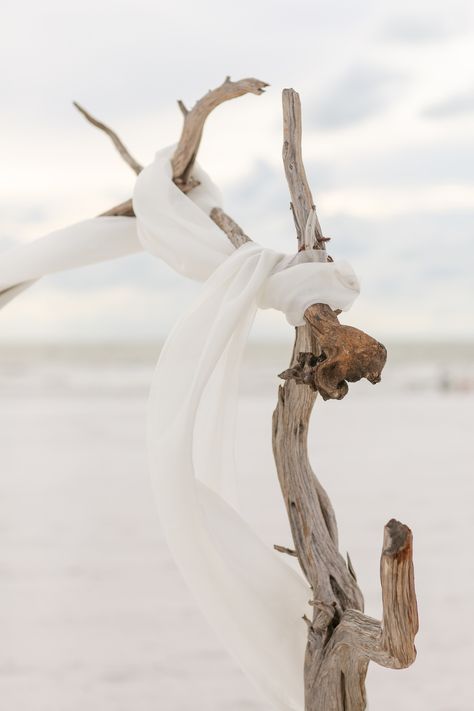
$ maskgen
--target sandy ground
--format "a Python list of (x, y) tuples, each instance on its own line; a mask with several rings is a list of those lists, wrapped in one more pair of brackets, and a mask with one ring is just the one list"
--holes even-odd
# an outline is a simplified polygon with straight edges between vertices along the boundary
[[(270, 711), (267, 705), (222, 648), (183, 585), (165, 546), (155, 512), (145, 462), (145, 416), (150, 364), (122, 362), (17, 361), (2, 362), (0, 428), (0, 709), (19, 711)], [(343, 403), (318, 403), (310, 442), (314, 464), (333, 501), (339, 520), (343, 551), (349, 550), (371, 615), (380, 615), (378, 570), (383, 524), (394, 515), (414, 530), (416, 575), (421, 627), (417, 640), (418, 660), (410, 670), (395, 672), (371, 666), (367, 683), (371, 711), (473, 711), (474, 626), (471, 610), (474, 597), (473, 436), (474, 393), (433, 388), (433, 371), (402, 371), (396, 363), (380, 386), (357, 385)], [(270, 543), (290, 544), (271, 459), (269, 440), (275, 383), (263, 358), (253, 367), (242, 397), (239, 429), (241, 466), (246, 473), (242, 494), (247, 514)]]

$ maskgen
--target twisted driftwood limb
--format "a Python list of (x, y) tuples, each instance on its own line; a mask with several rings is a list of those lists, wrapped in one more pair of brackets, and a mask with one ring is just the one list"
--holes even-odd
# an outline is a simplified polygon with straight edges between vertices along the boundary
[[(233, 83), (228, 76), (222, 85), (205, 96), (188, 112), (182, 101), (177, 101), (184, 117), (184, 124), (181, 136), (173, 159), (174, 163), (173, 178), (183, 192), (188, 192), (199, 183), (191, 177), (190, 172), (195, 160), (205, 120), (209, 113), (221, 103), (248, 93), (261, 94), (268, 84), (256, 79), (244, 79)], [(108, 126), (94, 117), (76, 101), (72, 103), (90, 123), (108, 135), (120, 155), (136, 174), (140, 173), (143, 167), (130, 153), (118, 135)], [(233, 245), (237, 248), (249, 239), (235, 222), (219, 208), (215, 208), (210, 216), (226, 234)], [(132, 198), (104, 212), (100, 216), (111, 216), (134, 217)], [(0, 306), (5, 304), (33, 284), (34, 280), (23, 284), (17, 284), (6, 290), (0, 291)], [(178, 173), (184, 164), (183, 173)]]
[[(325, 398), (341, 399), (347, 392), (347, 383), (366, 377), (372, 382), (378, 382), (386, 357), (385, 348), (368, 335), (351, 327), (340, 325), (336, 314), (327, 305), (315, 304), (305, 311), (306, 325), (297, 328), (293, 354), (289, 369), (281, 375), (287, 381), (279, 388), (278, 401), (273, 417), (273, 447), (277, 471), (289, 519), (298, 560), (311, 588), (312, 619), (303, 618), (309, 628), (304, 669), (305, 711), (362, 711), (366, 708), (365, 679), (369, 660), (394, 668), (401, 668), (411, 663), (415, 656), (413, 640), (417, 630), (416, 600), (413, 581), (412, 538), (408, 528), (392, 519), (385, 528), (384, 549), (381, 562), (381, 580), (384, 609), (383, 624), (363, 615), (363, 600), (350, 559), (346, 563), (338, 551), (337, 525), (331, 501), (310, 467), (307, 449), (307, 438), (310, 415), (318, 392)], [(312, 248), (325, 249), (325, 244), (304, 170), (301, 149), (301, 110), (298, 94), (292, 90), (283, 90), (284, 132), (283, 161), (290, 191), (299, 249)]]
[[(404, 668), (415, 659), (413, 640), (417, 630), (417, 615), (413, 576), (411, 531), (394, 520), (387, 524), (381, 563), (381, 577), (383, 604), (383, 624), (362, 614), (363, 601), (349, 557), (346, 563), (338, 551), (336, 519), (329, 498), (310, 467), (307, 451), (307, 432), (311, 411), (318, 391), (324, 397), (340, 399), (347, 391), (347, 383), (365, 377), (377, 383), (385, 360), (385, 348), (360, 331), (339, 324), (336, 313), (323, 304), (316, 304), (308, 308), (305, 314), (307, 325), (297, 328), (291, 368), (282, 375), (288, 380), (280, 389), (278, 403), (273, 420), (273, 444), (278, 474), (289, 517), (296, 550), (275, 545), (276, 550), (298, 558), (312, 591), (312, 619), (304, 618), (309, 630), (304, 670), (306, 711), (362, 711), (365, 707), (364, 681), (369, 660), (394, 668)], [(285, 136), (284, 162), (292, 199), (292, 207), (300, 249), (311, 248), (325, 249), (327, 239), (323, 236), (304, 171), (301, 153), (301, 124), (299, 100), (295, 92), (287, 89), (284, 93)], [(190, 112), (179, 102), (184, 118), (183, 130), (173, 162), (173, 178), (185, 193), (196, 185), (191, 173), (206, 116), (217, 104), (245, 93), (261, 93), (266, 85), (258, 80), (244, 80), (234, 83), (227, 79), (222, 86), (207, 94)], [(240, 227), (219, 208), (214, 208), (210, 216), (237, 248), (249, 240)], [(88, 120), (109, 135), (120, 154), (136, 174), (142, 168), (114, 132), (78, 106)], [(130, 199), (102, 214), (134, 216)]]
[[(200, 143), (205, 122), (209, 114), (222, 103), (249, 93), (261, 95), (269, 84), (254, 78), (246, 78), (234, 82), (227, 76), (225, 81), (217, 88), (208, 92), (205, 96), (198, 100), (192, 109), (188, 110), (180, 99), (178, 103), (184, 119), (181, 135), (172, 159), (173, 179), (176, 185), (186, 194), (200, 183), (190, 175), (192, 170)], [(110, 137), (119, 153), (137, 175), (143, 167), (133, 158), (115, 132), (103, 123), (97, 120), (76, 102), (73, 103), (90, 123), (102, 130)], [(130, 199), (104, 212), (99, 216), (134, 216), (132, 200)]]
[(192, 109), (188, 111), (182, 102), (178, 102), (184, 117), (182, 133), (176, 150), (172, 160), (173, 178), (176, 184), (186, 193), (198, 183), (192, 178), (191, 173), (201, 139), (205, 121), (210, 112), (221, 104), (227, 101), (249, 93), (259, 95), (263, 93), (268, 84), (254, 78), (246, 78), (233, 83), (228, 75), (220, 86), (210, 91), (196, 103)]
[[(180, 158), (176, 163), (179, 170), (186, 158), (186, 165), (187, 183), (182, 176), (174, 179), (178, 187), (187, 194), (198, 182), (191, 178), (189, 173), (195, 160), (205, 119), (211, 110), (223, 102), (250, 92), (257, 94), (263, 93), (264, 89), (269, 84), (255, 79), (246, 79), (235, 82), (231, 82), (227, 77), (225, 82), (219, 87), (198, 101), (193, 109), (188, 111), (182, 101), (177, 101), (185, 119), (182, 133), (173, 158), (173, 167), (178, 153)], [(90, 123), (101, 130), (110, 137), (118, 152), (135, 173), (139, 174), (143, 168), (131, 155), (115, 132), (104, 123), (94, 117), (75, 101), (74, 105)], [(210, 216), (217, 226), (222, 229), (235, 248), (251, 240), (237, 223), (220, 208), (216, 207), (211, 211)], [(104, 212), (99, 216), (134, 216), (132, 200), (130, 199)], [(193, 112), (197, 114), (196, 118)]]

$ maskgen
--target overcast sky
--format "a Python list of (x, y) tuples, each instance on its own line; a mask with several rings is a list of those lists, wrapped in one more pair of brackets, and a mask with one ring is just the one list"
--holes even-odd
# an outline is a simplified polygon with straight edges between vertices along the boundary
[[(220, 107), (207, 123), (199, 161), (224, 190), (226, 208), (256, 241), (283, 251), (294, 251), (295, 241), (281, 159), (281, 89), (290, 85), (300, 92), (303, 105), (305, 163), (324, 231), (331, 238), (330, 253), (351, 260), (362, 281), (362, 295), (345, 320), (381, 338), (474, 339), (474, 6), (470, 0), (433, 1), (247, 0), (231, 3), (220, 0), (165, 2), (148, 0), (7, 2), (0, 27), (1, 94), (0, 143), (2, 160), (0, 250), (37, 237), (52, 229), (95, 214), (132, 195), (133, 175), (104, 136), (86, 123), (70, 104), (75, 99), (115, 128), (140, 162), (150, 162), (156, 150), (178, 139), (181, 119), (175, 100), (181, 98), (189, 105), (229, 74), (235, 79), (253, 75), (272, 84), (263, 97), (247, 96)], [(149, 256), (139, 255), (45, 279), (0, 313), (0, 340), (161, 339), (198, 288)], [(281, 314), (266, 312), (258, 317), (256, 338), (281, 338), (288, 328)]]

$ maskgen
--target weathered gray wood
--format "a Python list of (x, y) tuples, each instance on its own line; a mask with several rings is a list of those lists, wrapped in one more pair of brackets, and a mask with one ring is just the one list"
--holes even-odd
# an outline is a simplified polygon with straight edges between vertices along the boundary
[[(210, 91), (197, 102), (192, 109), (188, 110), (180, 99), (178, 105), (183, 115), (183, 125), (182, 132), (172, 159), (173, 179), (177, 186), (186, 193), (198, 185), (198, 181), (192, 177), (192, 170), (200, 143), (205, 122), (210, 113), (222, 103), (249, 93), (261, 95), (269, 84), (254, 78), (246, 78), (234, 82), (227, 76), (225, 80), (219, 87)], [(110, 137), (121, 156), (137, 174), (142, 170), (142, 166), (132, 157), (117, 134), (105, 124), (99, 121), (75, 101), (76, 107), (90, 123), (103, 131)], [(99, 216), (134, 216), (132, 200), (130, 199), (105, 211)], [(236, 233), (232, 227), (232, 234)]]
[(172, 160), (173, 178), (177, 185), (185, 192), (191, 189), (196, 184), (190, 176), (200, 143), (205, 122), (209, 114), (218, 106), (227, 101), (249, 93), (259, 95), (263, 93), (268, 84), (254, 78), (247, 78), (234, 82), (228, 76), (220, 86), (209, 92), (197, 102), (191, 110), (187, 110), (182, 102), (178, 102), (184, 117), (182, 132), (178, 145)]
[[(382, 623), (363, 615), (363, 601), (349, 557), (346, 563), (338, 551), (337, 524), (330, 500), (310, 467), (307, 450), (308, 424), (318, 391), (325, 398), (341, 399), (348, 392), (347, 383), (365, 377), (377, 383), (387, 355), (382, 345), (361, 331), (339, 324), (336, 314), (325, 304), (314, 304), (305, 311), (306, 325), (296, 329), (295, 344), (290, 368), (281, 375), (286, 381), (279, 391), (278, 402), (273, 418), (273, 445), (278, 475), (290, 522), (296, 549), (275, 545), (276, 551), (297, 557), (308, 582), (312, 619), (303, 614), (303, 620), (309, 626), (304, 672), (306, 711), (362, 711), (366, 704), (364, 681), (370, 659), (390, 668), (404, 668), (415, 659), (414, 638), (418, 625), (412, 559), (412, 536), (408, 528), (393, 520), (385, 527), (384, 548), (381, 560), (381, 582), (384, 615)], [(325, 249), (325, 242), (304, 170), (301, 147), (301, 109), (298, 95), (291, 89), (283, 92), (284, 122), (283, 159), (290, 192), (299, 248)], [(191, 173), (206, 116), (217, 104), (248, 92), (261, 93), (265, 84), (254, 79), (234, 83), (228, 81), (201, 99), (191, 111), (179, 102), (184, 118), (183, 132), (173, 162), (175, 183), (186, 193), (196, 185)], [(251, 240), (236, 223), (219, 208), (213, 208), (211, 216), (236, 248)], [(123, 158), (137, 173), (141, 168), (113, 131), (80, 108), (87, 119), (110, 136)], [(103, 215), (134, 215), (130, 200), (108, 211)]]
[(384, 346), (366, 333), (354, 327), (340, 324), (336, 314), (327, 304), (315, 304), (305, 310), (305, 318), (318, 344), (321, 355), (317, 357), (312, 353), (298, 353), (298, 363), (279, 375), (284, 380), (292, 379), (299, 384), (306, 384), (321, 395), (324, 400), (333, 399), (342, 399), (349, 391), (348, 382), (356, 382), (365, 377), (373, 385), (381, 381), (381, 373), (386, 361), (387, 352)]
[[(278, 476), (290, 523), (296, 554), (311, 590), (312, 619), (302, 617), (308, 626), (308, 637), (304, 667), (305, 711), (363, 711), (366, 707), (365, 678), (369, 661), (373, 660), (388, 667), (400, 668), (412, 663), (415, 655), (413, 640), (417, 630), (416, 601), (413, 578), (411, 533), (407, 527), (392, 520), (385, 528), (384, 550), (381, 561), (381, 579), (384, 610), (383, 624), (363, 615), (363, 600), (350, 560), (346, 563), (338, 551), (336, 518), (328, 496), (312, 470), (308, 457), (307, 440), (310, 416), (318, 391), (326, 398), (342, 398), (348, 391), (347, 382), (365, 377), (377, 383), (387, 355), (383, 346), (363, 332), (340, 325), (336, 315), (327, 305), (315, 304), (305, 312), (307, 324), (296, 329), (295, 344), (289, 370), (282, 374), (286, 381), (279, 389), (277, 406), (273, 416), (273, 448)], [(303, 166), (301, 144), (301, 109), (298, 94), (290, 89), (283, 91), (284, 136), (283, 159), (291, 197), (299, 248), (324, 248), (324, 240)]]
[(90, 123), (104, 132), (110, 137), (116, 149), (124, 160), (138, 176), (143, 168), (133, 157), (115, 132), (105, 124), (99, 121), (87, 111), (77, 102), (73, 102), (73, 104), (78, 110)]
[[(190, 111), (185, 107), (182, 101), (177, 101), (184, 118), (184, 125), (173, 160), (173, 179), (183, 192), (188, 192), (197, 185), (197, 181), (193, 179), (190, 173), (195, 160), (205, 120), (209, 113), (221, 103), (248, 93), (261, 94), (268, 84), (259, 80), (250, 78), (232, 82), (228, 76), (221, 86), (205, 95)], [(130, 153), (115, 131), (92, 115), (77, 102), (72, 103), (90, 123), (104, 132), (112, 141), (119, 154), (135, 173), (139, 174), (143, 167)], [(215, 208), (210, 216), (226, 234), (231, 242), (236, 248), (249, 239), (235, 222), (219, 208)], [(104, 212), (99, 216), (113, 216), (134, 217), (133, 200), (129, 199)], [(5, 303), (36, 282), (35, 280), (21, 285), (15, 285), (8, 290), (0, 291), (0, 298)], [(178, 172), (186, 165), (182, 173)]]
[(291, 89), (285, 89), (282, 94), (284, 107), (283, 116), (283, 163), (291, 197), (291, 208), (293, 213), (299, 246), (300, 249), (307, 248), (324, 249), (324, 239), (307, 179), (302, 157), (302, 133), (301, 108), (298, 94)]
[(220, 229), (222, 229), (236, 249), (248, 242), (252, 241), (244, 232), (240, 226), (228, 215), (220, 208), (213, 208), (210, 214), (211, 218)]

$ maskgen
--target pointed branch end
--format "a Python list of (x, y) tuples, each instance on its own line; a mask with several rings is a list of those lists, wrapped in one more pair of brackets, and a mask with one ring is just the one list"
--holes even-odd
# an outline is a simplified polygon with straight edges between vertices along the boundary
[(74, 101), (72, 102), (74, 107), (85, 117), (88, 122), (108, 135), (122, 159), (126, 162), (136, 175), (140, 173), (143, 167), (130, 153), (116, 133), (105, 124), (94, 117), (83, 107), (78, 102)]
[(248, 78), (241, 81), (242, 86), (246, 86), (246, 93), (252, 93), (256, 95), (260, 95), (264, 93), (266, 88), (270, 86), (269, 84), (263, 81), (253, 78)]
[(78, 101), (73, 101), (72, 103), (75, 108), (83, 115), (88, 119), (90, 120), (90, 114), (86, 111), (84, 107), (81, 106)]
[(182, 100), (180, 99), (177, 101), (178, 105), (178, 106), (183, 116), (185, 117), (188, 115), (189, 111)]
[(286, 547), (274, 544), (273, 548), (278, 552), (283, 553), (289, 555), (293, 557), (297, 557), (297, 553), (296, 550)]

